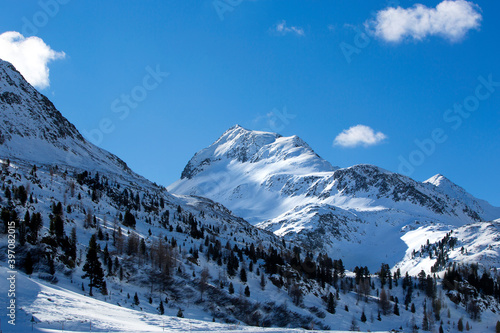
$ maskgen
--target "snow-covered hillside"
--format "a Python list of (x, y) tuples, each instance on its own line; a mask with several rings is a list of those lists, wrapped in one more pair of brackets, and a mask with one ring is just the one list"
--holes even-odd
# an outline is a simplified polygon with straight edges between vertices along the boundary
[[(451, 226), (437, 225), (421, 226), (414, 230), (407, 230), (402, 238), (408, 247), (405, 257), (396, 267), (413, 275), (418, 274), (422, 269), (426, 272), (430, 272), (434, 271), (443, 273), (443, 268), (450, 264), (480, 264), (485, 267), (500, 269), (500, 220), (488, 222), (479, 222), (470, 224), (457, 228)], [(444, 257), (444, 263), (440, 267), (435, 266), (439, 259), (440, 251), (440, 244)], [(450, 246), (449, 242), (443, 242), (443, 239), (454, 239)], [(433, 265), (437, 268), (432, 269)]]
[(239, 126), (233, 126), (209, 147), (195, 154), (182, 172), (181, 179), (167, 188), (174, 193), (204, 196), (221, 203), (253, 224), (291, 240), (297, 240), (310, 251), (326, 251), (340, 256), (352, 265), (361, 264), (375, 267), (382, 258), (393, 265), (402, 258), (407, 248), (401, 237), (400, 230), (406, 226), (439, 223), (458, 227), (470, 223), (490, 220), (500, 217), (500, 208), (493, 207), (486, 202), (475, 198), (440, 174), (422, 183), (405, 176), (370, 165), (357, 165), (342, 169), (337, 168), (321, 158), (302, 140), (296, 136), (283, 137), (278, 134), (247, 130)]
[(77, 167), (85, 166), (87, 170), (111, 173), (132, 179), (141, 178), (130, 170), (124, 162), (114, 155), (88, 142), (67, 119), (63, 117), (48, 98), (33, 88), (11, 64), (0, 59), (0, 158), (29, 162)]

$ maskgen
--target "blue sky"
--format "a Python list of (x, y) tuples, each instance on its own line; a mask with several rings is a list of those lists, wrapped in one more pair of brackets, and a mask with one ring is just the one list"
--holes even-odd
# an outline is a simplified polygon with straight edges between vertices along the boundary
[[(420, 1), (416, 8), (414, 1), (327, 1), (259, 0), (175, 1), (161, 0), (139, 1), (50, 0), (32, 1), (0, 0), (0, 32), (17, 31), (25, 37), (38, 36), (54, 52), (49, 63), (50, 86), (40, 89), (78, 129), (101, 146), (122, 158), (137, 172), (160, 184), (168, 185), (178, 179), (183, 168), (195, 152), (209, 145), (231, 126), (238, 124), (250, 129), (276, 131), (283, 135), (299, 135), (321, 156), (341, 168), (362, 163), (374, 164), (394, 172), (404, 172), (420, 182), (440, 172), (476, 196), (500, 207), (500, 174), (500, 87), (493, 82), (500, 82), (500, 46), (498, 41), (500, 4), (495, 1)], [(455, 20), (447, 23), (449, 10)], [(398, 7), (399, 11), (387, 11), (388, 7)]]

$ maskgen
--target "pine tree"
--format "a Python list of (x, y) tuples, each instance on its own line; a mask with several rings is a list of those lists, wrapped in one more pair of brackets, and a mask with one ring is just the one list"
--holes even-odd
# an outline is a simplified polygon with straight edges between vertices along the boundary
[(127, 210), (124, 216), (123, 225), (130, 227), (134, 229), (136, 224), (136, 220), (134, 215), (128, 210)]
[(229, 294), (233, 294), (234, 292), (234, 287), (232, 283), (232, 281), (229, 285), (228, 290)]
[(240, 278), (241, 282), (246, 283), (247, 281), (247, 276), (245, 268), (242, 267), (240, 271)]
[(394, 307), (393, 313), (398, 316), (400, 315), (399, 309), (398, 307), (398, 303), (396, 303), (395, 302)]
[(21, 246), (25, 246), (24, 245), (26, 241), (26, 223), (23, 221), (22, 220), (19, 224), (18, 231), (18, 239)]
[(390, 304), (389, 299), (385, 290), (386, 289), (382, 289), (379, 296), (379, 306), (382, 311), (383, 315), (388, 315), (390, 312), (391, 305)]
[(135, 305), (139, 305), (140, 303), (139, 298), (137, 292), (136, 292), (134, 296), (134, 303)]
[(250, 297), (250, 291), (249, 286), (246, 286), (245, 291), (244, 289), (244, 293), (246, 297)]
[(160, 315), (163, 315), (165, 310), (164, 309), (163, 301), (161, 299), (160, 302), (158, 309)]
[(360, 319), (361, 321), (361, 322), (365, 323), (367, 320), (366, 316), (364, 311), (363, 311)]
[(444, 331), (442, 325), (440, 325), (439, 329), (439, 333), (444, 333)]
[(108, 295), (107, 285), (105, 280), (104, 280), (101, 287), (101, 291), (102, 295)]
[(500, 333), (500, 321), (497, 321), (496, 326), (496, 333)]
[(427, 316), (426, 305), (424, 304), (423, 318), (422, 323), (422, 330), (427, 331), (429, 331), (429, 320)]
[(27, 275), (31, 275), (33, 272), (33, 262), (31, 254), (31, 252), (27, 252), (27, 253), (24, 264), (25, 271)]
[(23, 206), (24, 206), (28, 198), (26, 190), (24, 186), (22, 184), (18, 189), (18, 194), (17, 194), (20, 201), (22, 205)]
[(5, 191), (4, 194), (5, 192), (5, 196), (10, 202), (11, 198), (11, 191), (9, 187), (6, 187)]
[(262, 273), (260, 279), (260, 285), (262, 290), (265, 290), (266, 282), (265, 278), (264, 273)]
[(464, 319), (460, 318), (457, 324), (457, 327), (458, 331), (462, 332), (464, 328), (463, 321), (463, 320)]
[(64, 228), (64, 222), (60, 214), (53, 216), (50, 227), (51, 227), (51, 233), (55, 236), (57, 240), (59, 240), (63, 239), (65, 235)]
[(73, 227), (70, 234), (69, 245), (69, 256), (73, 259), (71, 260), (76, 260), (77, 250), (77, 238), (76, 227)]
[(25, 214), (24, 221), (27, 227), (30, 228), (31, 224), (31, 220), (29, 210), (27, 210)]
[(335, 310), (336, 304), (333, 294), (330, 292), (328, 297), (327, 308), (327, 312), (334, 314), (335, 314)]
[(49, 255), (47, 259), (48, 261), (48, 266), (50, 276), (55, 274), (55, 270), (54, 257), (53, 255)]
[(41, 218), (41, 213), (35, 213), (31, 216), (30, 221), (31, 222), (27, 225), (29, 229), (29, 231), (27, 235), (27, 241), (32, 244), (36, 244), (38, 238), (38, 234), (43, 225), (42, 216)]
[(182, 318), (184, 318), (182, 310), (179, 308), (179, 310), (177, 314), (177, 317)]
[(90, 287), (89, 295), (93, 296), (92, 291), (93, 287), (100, 288), (102, 287), (104, 280), (104, 275), (101, 264), (98, 258), (96, 238), (95, 235), (92, 235), (90, 240), (85, 263), (82, 270), (86, 273), (81, 278), (89, 278), (88, 286)]

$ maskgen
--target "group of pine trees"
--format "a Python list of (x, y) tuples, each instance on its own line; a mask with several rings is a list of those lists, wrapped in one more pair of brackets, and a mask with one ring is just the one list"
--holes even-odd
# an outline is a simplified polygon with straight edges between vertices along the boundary
[[(390, 290), (401, 282), (404, 293), (404, 309), (415, 313), (413, 301), (415, 290), (425, 294), (429, 299), (424, 308), (422, 327), (425, 331), (433, 320), (439, 320), (440, 303), (436, 296), (436, 279), (422, 272), (413, 278), (407, 274), (403, 279), (399, 270), (392, 273), (388, 264), (382, 264), (377, 274), (381, 289), (375, 287), (373, 276), (366, 267), (354, 267), (355, 278), (346, 278), (342, 260), (335, 260), (324, 254), (303, 253), (300, 247), (289, 248), (285, 243), (265, 246), (246, 243), (231, 233), (232, 240), (221, 241), (219, 228), (203, 224), (204, 212), (197, 216), (178, 207), (171, 211), (165, 208), (164, 199), (158, 195), (123, 189), (97, 173), (93, 175), (86, 171), (76, 175), (76, 184), (88, 186), (88, 196), (96, 203), (106, 195), (121, 209), (116, 221), (128, 229), (126, 237), (120, 224), (113, 225), (111, 238), (114, 249), (111, 254), (108, 248), (109, 234), (101, 228), (90, 208), (85, 211), (85, 227), (96, 229), (90, 239), (82, 269), (91, 296), (98, 289), (102, 294), (107, 295), (106, 277), (117, 276), (121, 281), (127, 273), (121, 261), (129, 261), (149, 267), (148, 276), (153, 290), (165, 293), (175, 272), (182, 273), (179, 261), (180, 253), (188, 248), (190, 261), (196, 264), (200, 255), (205, 255), (206, 259), (215, 263), (233, 280), (227, 284), (221, 279), (219, 286), (230, 294), (235, 294), (234, 279), (238, 279), (244, 287), (239, 292), (250, 298), (251, 291), (248, 282), (251, 273), (255, 273), (260, 279), (260, 287), (264, 290), (269, 282), (277, 287), (286, 289), (294, 304), (300, 306), (304, 295), (304, 283), (313, 279), (323, 288), (333, 287), (336, 292), (328, 292), (323, 298), (326, 312), (335, 313), (339, 298), (339, 290), (355, 292), (366, 301), (371, 294), (376, 294), (379, 300), (378, 321), (381, 315), (400, 315), (399, 300), (390, 295)], [(6, 186), (2, 187), (7, 202), (2, 204), (1, 217), (5, 231), (8, 221), (17, 221), (20, 241), (34, 245), (40, 242), (50, 249), (47, 261), (53, 274), (54, 254), (60, 253), (59, 259), (69, 267), (74, 269), (77, 256), (76, 228), (67, 236), (65, 228), (66, 222), (63, 206), (60, 202), (53, 202), (49, 217), (49, 232), (43, 238), (40, 234), (44, 219), (40, 213), (26, 211), (24, 219), (19, 220), (15, 206), (24, 207), (35, 200), (25, 186)], [(464, 283), (475, 288), (477, 292), (495, 297), (500, 300), (500, 283), (486, 272), (479, 276), (477, 266), (449, 267), (443, 281), (445, 288), (462, 292)], [(145, 222), (152, 224), (153, 220), (170, 232), (182, 233), (182, 237), (153, 236), (148, 243), (135, 232), (137, 212), (142, 209), (148, 213)], [(456, 239), (450, 234), (436, 244), (429, 244), (420, 251), (437, 258), (441, 266), (447, 259), (447, 250), (454, 247)], [(210, 274), (204, 268), (198, 278), (201, 301), (209, 286)], [(471, 295), (464, 296), (467, 300), (467, 309), (473, 319), (479, 319), (480, 310)], [(25, 259), (25, 270), (29, 275), (39, 258), (33, 258), (29, 251)], [(177, 241), (175, 237), (196, 240), (202, 245), (189, 247)], [(165, 308), (161, 299), (157, 310), (163, 315)], [(137, 292), (134, 296), (134, 304), (140, 304)], [(107, 242), (103, 250), (98, 243), (103, 241)], [(366, 322), (364, 310), (359, 320)], [(71, 205), (67, 205), (66, 212), (71, 213)], [(77, 197), (81, 198), (80, 190)]]

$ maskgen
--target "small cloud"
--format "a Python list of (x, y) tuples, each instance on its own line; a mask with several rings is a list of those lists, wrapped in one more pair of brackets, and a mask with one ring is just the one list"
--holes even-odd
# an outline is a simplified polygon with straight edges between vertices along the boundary
[(345, 130), (338, 134), (333, 143), (334, 146), (340, 146), (349, 148), (353, 148), (361, 145), (365, 147), (375, 145), (380, 143), (388, 137), (381, 132), (376, 132), (371, 128), (367, 126), (363, 125), (357, 125)]
[(415, 40), (421, 40), (429, 36), (440, 36), (453, 42), (457, 42), (463, 38), (470, 29), (479, 29), (482, 18), (479, 6), (471, 2), (463, 0), (445, 0), (440, 3), (433, 9), (421, 4), (416, 4), (410, 8), (406, 9), (399, 7), (391, 7), (378, 11), (375, 18), (366, 22), (365, 25), (374, 35), (386, 41), (398, 43), (407, 38), (411, 38)]
[(66, 53), (53, 51), (41, 38), (35, 37), (30, 37), (26, 38), (18, 32), (12, 31), (0, 33), (0, 58), (13, 64), (25, 78), (29, 83), (38, 88), (43, 89), (50, 86), (48, 63), (54, 60), (63, 59)]
[(275, 24), (271, 29), (272, 32), (277, 34), (280, 35), (285, 35), (289, 33), (292, 33), (298, 36), (305, 36), (305, 33), (303, 28), (294, 26), (287, 26), (286, 20), (282, 20), (282, 21)]

